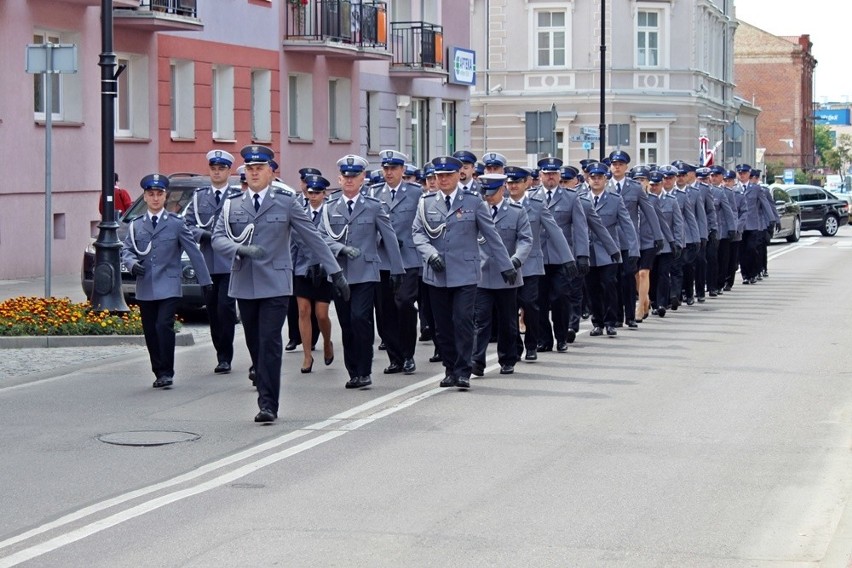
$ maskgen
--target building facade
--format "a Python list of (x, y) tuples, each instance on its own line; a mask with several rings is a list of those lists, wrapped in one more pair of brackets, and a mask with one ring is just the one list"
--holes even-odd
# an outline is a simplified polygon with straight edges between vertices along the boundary
[[(118, 79), (115, 121), (115, 170), (133, 197), (140, 195), (138, 180), (148, 173), (205, 172), (204, 154), (214, 146), (236, 154), (246, 143), (266, 144), (277, 150), (281, 180), (295, 186), (300, 166), (317, 166), (334, 182), (336, 160), (348, 153), (362, 154), (377, 166), (379, 149), (393, 146), (419, 160), (469, 144), (469, 88), (447, 83), (446, 45), (469, 46), (470, 12), (449, 0), (113, 0), (114, 52), (123, 70)], [(20, 46), (0, 52), (0, 68), (7, 80), (0, 84), (0, 142), (9, 170), (17, 173), (0, 191), (0, 279), (43, 275), (45, 226), (45, 88), (52, 88), (52, 272), (58, 274), (79, 271), (83, 251), (97, 231), (101, 176), (100, 0), (5, 0), (0, 3), (0, 33), (7, 45)], [(43, 75), (26, 75), (22, 64), (27, 44), (48, 42), (77, 45), (78, 72), (48, 79)]]
[(634, 162), (667, 163), (677, 159), (698, 162), (700, 136), (708, 138), (710, 148), (717, 147), (715, 162), (729, 165), (754, 155), (753, 133), (749, 134), (745, 115), (756, 113), (748, 101), (734, 98), (733, 63), (733, 40), (737, 27), (732, 0), (607, 0), (603, 2), (535, 0), (471, 0), (471, 41), (483, 64), (478, 67), (476, 87), (471, 99), (473, 150), (503, 152), (513, 163), (532, 164), (541, 156), (525, 144), (527, 112), (557, 110), (554, 154), (568, 163), (601, 155), (600, 141), (589, 135), (599, 128), (601, 112), (601, 36), (605, 44), (603, 99), (605, 123), (622, 125), (619, 138), (605, 141), (604, 155), (618, 146), (630, 152)]
[(812, 45), (808, 35), (793, 37), (779, 37), (741, 21), (735, 43), (735, 70), (736, 92), (742, 99), (750, 100), (762, 109), (757, 125), (757, 144), (764, 149), (763, 163), (811, 171), (816, 165), (814, 142), (813, 74), (817, 62), (812, 53)]

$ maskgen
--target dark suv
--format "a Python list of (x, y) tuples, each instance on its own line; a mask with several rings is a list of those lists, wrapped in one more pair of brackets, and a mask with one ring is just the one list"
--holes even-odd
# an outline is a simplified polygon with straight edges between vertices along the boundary
[(840, 226), (848, 224), (849, 220), (849, 213), (848, 204), (845, 200), (839, 199), (830, 192), (818, 186), (794, 184), (781, 186), (787, 193), (793, 202), (798, 204), (801, 209), (801, 230), (818, 230), (825, 236), (835, 236)]
[[(210, 184), (210, 177), (191, 173), (176, 173), (169, 176), (169, 186), (164, 210), (182, 217), (190, 203), (195, 190)], [(182, 254), (182, 298), (178, 308), (182, 311), (198, 310), (204, 306), (204, 298), (193, 268), (186, 254)], [(81, 284), (87, 298), (91, 297), (93, 286), (93, 273), (95, 261), (94, 239), (84, 251), (81, 274)], [(146, 212), (146, 204), (140, 195), (121, 218), (121, 222), (117, 234), (119, 240), (123, 241), (127, 233), (128, 221)], [(129, 304), (135, 303), (135, 279), (122, 263), (121, 268), (122, 288), (125, 300)], [(231, 185), (240, 188), (239, 177), (232, 177), (230, 181)]]

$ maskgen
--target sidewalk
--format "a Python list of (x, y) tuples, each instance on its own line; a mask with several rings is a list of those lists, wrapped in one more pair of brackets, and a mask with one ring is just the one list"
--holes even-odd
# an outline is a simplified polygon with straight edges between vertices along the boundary
[[(106, 361), (145, 352), (145, 346), (124, 344), (119, 346), (99, 346), (40, 348), (23, 348), (5, 349), (0, 352), (0, 387), (55, 376)], [(12, 280), (0, 280), (0, 301), (19, 296), (29, 296), (44, 297), (44, 277)], [(56, 297), (67, 297), (75, 302), (82, 302), (87, 299), (82, 290), (79, 273), (52, 276), (51, 283), (51, 296)], [(209, 328), (205, 322), (192, 322), (184, 325), (184, 329), (192, 332), (195, 342), (209, 340)]]

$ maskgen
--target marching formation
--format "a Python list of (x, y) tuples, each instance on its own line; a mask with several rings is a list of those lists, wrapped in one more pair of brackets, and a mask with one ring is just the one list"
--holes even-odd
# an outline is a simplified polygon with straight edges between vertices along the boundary
[(701, 168), (679, 160), (669, 165), (630, 165), (630, 155), (617, 149), (605, 161), (582, 160), (578, 168), (551, 157), (540, 160), (535, 168), (509, 166), (501, 153), (487, 152), (480, 161), (469, 150), (435, 158), (418, 170), (397, 150), (380, 151), (381, 169), (369, 173), (367, 159), (351, 154), (337, 161), (339, 189), (330, 190), (331, 183), (315, 168), (300, 169), (301, 187), (294, 191), (276, 180), (274, 153), (268, 146), (252, 145), (242, 148), (241, 189), (228, 186), (235, 157), (221, 149), (206, 154), (212, 185), (197, 190), (183, 218), (164, 210), (168, 176), (153, 173), (141, 181), (148, 212), (132, 220), (122, 248), (122, 261), (137, 278), (137, 293), (156, 389), (173, 385), (175, 308), (180, 293), (181, 253), (186, 252), (203, 287), (217, 361), (214, 373), (230, 373), (238, 308), (251, 361), (249, 377), (258, 390), (258, 422), (273, 422), (278, 414), (285, 319), (290, 318), (288, 350), (303, 347), (302, 373), (312, 373), (314, 349), (321, 335), (324, 365), (335, 361), (328, 308), (333, 300), (341, 332), (348, 390), (371, 386), (376, 330), (389, 362), (383, 373), (416, 373), (415, 352), (418, 341), (434, 341), (434, 353), (428, 360), (444, 365), (443, 387), (470, 388), (470, 376), (483, 376), (488, 344), (495, 341), (501, 374), (512, 374), (519, 360), (536, 361), (540, 352), (567, 351), (578, 335), (581, 319), (591, 318), (591, 337), (616, 336), (619, 328), (636, 328), (651, 315), (658, 317), (731, 290), (738, 270), (749, 286), (768, 276), (765, 249), (780, 219), (770, 195), (758, 182), (761, 173), (742, 163), (733, 172), (717, 166)]

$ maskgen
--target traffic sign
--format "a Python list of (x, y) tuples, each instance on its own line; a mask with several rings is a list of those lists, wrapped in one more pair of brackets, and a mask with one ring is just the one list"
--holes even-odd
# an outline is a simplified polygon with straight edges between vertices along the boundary
[(588, 126), (584, 126), (580, 128), (583, 135), (592, 135), (599, 136), (599, 129), (598, 127)]
[(589, 141), (585, 141), (582, 145), (583, 150), (584, 150), (588, 151), (593, 149), (594, 148), (594, 144), (593, 143)]
[(570, 135), (568, 139), (572, 142), (582, 142), (584, 139), (582, 135)]

